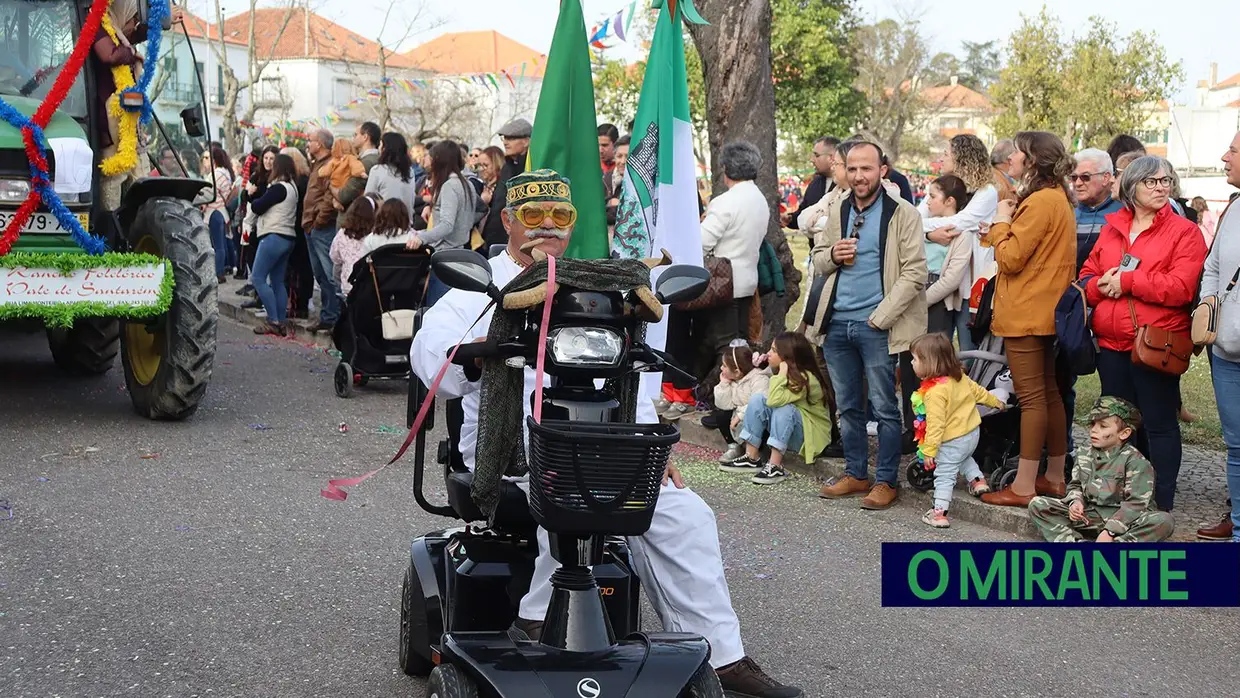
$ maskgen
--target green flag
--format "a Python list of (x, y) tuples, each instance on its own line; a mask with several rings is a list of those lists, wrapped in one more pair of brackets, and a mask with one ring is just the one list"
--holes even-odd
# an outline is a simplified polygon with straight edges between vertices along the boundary
[(605, 258), (609, 256), (604, 185), (598, 146), (597, 119), (586, 27), (580, 0), (562, 0), (558, 19), (547, 61), (531, 138), (527, 169), (553, 169), (570, 180), (573, 203), (579, 213), (574, 232), (565, 254), (569, 258), (586, 259)]

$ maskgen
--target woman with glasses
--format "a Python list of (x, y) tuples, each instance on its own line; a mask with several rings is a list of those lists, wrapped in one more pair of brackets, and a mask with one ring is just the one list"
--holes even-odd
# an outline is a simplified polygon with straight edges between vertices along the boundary
[(1103, 395), (1121, 397), (1135, 404), (1143, 415), (1143, 425), (1137, 436), (1137, 448), (1151, 460), (1156, 472), (1155, 502), (1162, 511), (1172, 511), (1182, 449), (1179, 421), (1179, 377), (1134, 364), (1131, 355), (1138, 327), (1150, 326), (1187, 335), (1190, 328), (1190, 313), (1207, 253), (1204, 240), (1193, 223), (1175, 213), (1169, 201), (1175, 182), (1173, 167), (1162, 157), (1142, 156), (1124, 167), (1119, 190), (1123, 208), (1107, 217), (1107, 222), (1081, 272), (1089, 305), (1094, 308), (1091, 322), (1100, 347), (1098, 370)]

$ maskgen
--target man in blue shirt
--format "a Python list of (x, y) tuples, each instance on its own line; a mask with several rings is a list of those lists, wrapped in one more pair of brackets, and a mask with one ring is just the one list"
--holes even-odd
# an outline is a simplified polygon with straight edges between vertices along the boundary
[[(839, 406), (846, 475), (823, 487), (820, 496), (833, 499), (865, 495), (860, 504), (863, 509), (886, 509), (897, 500), (896, 484), (901, 450), (901, 411), (895, 388), (896, 357), (928, 328), (924, 290), (927, 273), (920, 215), (910, 203), (886, 193), (881, 181), (885, 169), (881, 148), (871, 142), (856, 142), (845, 155), (850, 195), (832, 202), (825, 215), (826, 224), (816, 232), (811, 257), (816, 273), (824, 279), (822, 291), (807, 309), (807, 326), (815, 337), (825, 339), (824, 354)], [(879, 424), (879, 444), (874, 481), (869, 480), (865, 409), (867, 396)]]
[(1121, 208), (1122, 204), (1111, 197), (1114, 174), (1113, 162), (1105, 151), (1091, 148), (1080, 151), (1075, 157), (1077, 165), (1073, 173), (1069, 176), (1077, 201), (1076, 215), (1077, 227), (1077, 273), (1079, 273), (1098, 238), (1105, 223), (1105, 217)]
[[(1121, 209), (1123, 204), (1112, 197), (1112, 187), (1114, 180), (1114, 164), (1109, 154), (1099, 149), (1089, 148), (1075, 154), (1076, 168), (1069, 178), (1077, 200), (1076, 214), (1077, 230), (1077, 276), (1082, 268), (1106, 223), (1105, 217)], [(1071, 376), (1064, 396), (1065, 409), (1071, 424), (1075, 406), (1075, 376)], [(1072, 430), (1068, 429), (1068, 435), (1070, 460), (1076, 449)]]

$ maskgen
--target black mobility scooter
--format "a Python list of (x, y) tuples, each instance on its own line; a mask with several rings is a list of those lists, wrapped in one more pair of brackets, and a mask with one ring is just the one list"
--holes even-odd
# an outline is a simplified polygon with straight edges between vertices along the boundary
[[(425, 428), (415, 443), (415, 498), (424, 510), (463, 521), (465, 526), (431, 533), (413, 541), (402, 593), (400, 664), (407, 675), (429, 675), (427, 695), (436, 698), (602, 698), (626, 696), (645, 698), (720, 698), (724, 695), (709, 660), (710, 648), (702, 636), (638, 631), (639, 586), (623, 536), (639, 536), (648, 530), (670, 452), (680, 435), (675, 425), (641, 425), (622, 422), (618, 394), (596, 386), (595, 378), (635, 382), (643, 371), (677, 371), (663, 354), (642, 345), (634, 293), (585, 291), (560, 284), (553, 301), (547, 338), (541, 422), (528, 421), (529, 498), (512, 481), (503, 481), (498, 508), (488, 520), (470, 498), (474, 475), (463, 468), (449, 441), (440, 448), (449, 505), (435, 506), (424, 497)], [(538, 642), (510, 632), (521, 599), (528, 592), (538, 550), (536, 527), (548, 531), (551, 551), (561, 566), (551, 577), (552, 597)], [(462, 345), (454, 360), (464, 366), (484, 357), (500, 360), (513, 371), (536, 365), (543, 304), (527, 309), (517, 334), (508, 340)], [(474, 252), (455, 250), (435, 254), (433, 264), (437, 277), (452, 287), (501, 298), (485, 260)], [(701, 267), (675, 266), (665, 269), (654, 295), (667, 304), (696, 298), (710, 279)], [(418, 388), (410, 397), (420, 402), (426, 388)]]

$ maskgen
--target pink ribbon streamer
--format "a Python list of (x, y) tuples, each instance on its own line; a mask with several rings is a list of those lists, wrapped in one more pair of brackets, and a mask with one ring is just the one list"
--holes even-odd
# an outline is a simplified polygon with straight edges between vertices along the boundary
[(541, 425), (543, 387), (544, 387), (544, 373), (545, 357), (547, 350), (547, 341), (552, 302), (555, 292), (555, 256), (548, 256), (547, 261), (548, 268), (547, 275), (547, 291), (542, 316), (542, 320), (539, 335), (539, 350), (536, 360), (536, 386), (533, 412), (534, 422)]

